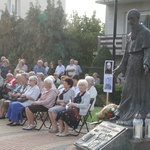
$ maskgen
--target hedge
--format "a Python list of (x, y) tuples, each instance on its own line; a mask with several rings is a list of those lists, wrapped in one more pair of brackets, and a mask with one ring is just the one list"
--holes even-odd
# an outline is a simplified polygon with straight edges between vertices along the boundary
[[(96, 101), (95, 106), (102, 107), (105, 105), (106, 105), (106, 93), (103, 92), (103, 85), (101, 84), (95, 84), (95, 87), (98, 93)], [(109, 102), (110, 102), (114, 103), (118, 105), (120, 103), (122, 90), (122, 85), (115, 85), (115, 91), (114, 96), (112, 99), (112, 94), (109, 94)]]

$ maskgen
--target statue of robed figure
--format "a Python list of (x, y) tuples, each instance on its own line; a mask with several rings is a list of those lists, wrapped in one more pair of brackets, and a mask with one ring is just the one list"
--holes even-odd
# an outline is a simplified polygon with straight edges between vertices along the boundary
[(131, 28), (131, 33), (128, 35), (126, 47), (124, 55), (120, 64), (114, 71), (114, 75), (117, 76), (120, 72), (125, 73), (125, 81), (124, 86), (122, 92), (121, 100), (117, 111), (114, 118), (110, 119), (110, 121), (112, 121), (122, 125), (132, 126), (132, 122), (134, 118), (135, 114), (140, 113), (143, 119), (147, 116), (146, 115), (150, 112), (150, 77), (149, 73), (150, 67), (150, 33), (149, 29), (139, 22), (140, 17), (140, 13), (137, 9), (133, 9), (128, 12), (127, 16), (128, 18), (128, 22)]

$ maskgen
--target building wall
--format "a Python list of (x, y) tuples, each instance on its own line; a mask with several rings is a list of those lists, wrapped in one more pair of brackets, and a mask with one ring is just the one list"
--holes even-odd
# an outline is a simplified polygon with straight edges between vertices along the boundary
[(7, 2), (7, 0), (0, 0), (0, 10), (5, 10), (5, 5)]
[[(118, 3), (118, 8), (117, 25), (117, 34), (127, 34), (127, 27), (126, 14), (128, 11), (129, 10), (135, 8), (139, 10), (140, 11), (145, 11), (150, 10), (150, 2), (143, 2), (137, 3), (133, 2), (135, 3), (119, 4)], [(106, 36), (108, 34), (113, 34), (113, 30), (114, 18), (114, 7), (113, 5), (110, 5), (106, 6), (106, 17), (105, 21), (106, 19), (105, 26), (105, 32)]]
[[(15, 6), (15, 2), (17, 1), (17, 15), (22, 17), (23, 18), (25, 17), (28, 10), (29, 10), (30, 2), (33, 2), (31, 3), (36, 4), (36, 2), (37, 0), (0, 0), (0, 10), (5, 10), (5, 5), (7, 5), (7, 7), (10, 13), (11, 13), (13, 8), (12, 9), (12, 5), (13, 7)], [(41, 10), (44, 10), (46, 8), (47, 4), (47, 0), (38, 0), (38, 4), (39, 3), (41, 7)], [(61, 0), (64, 11), (65, 11), (66, 7), (66, 0)], [(55, 0), (55, 5), (57, 2), (57, 0)]]

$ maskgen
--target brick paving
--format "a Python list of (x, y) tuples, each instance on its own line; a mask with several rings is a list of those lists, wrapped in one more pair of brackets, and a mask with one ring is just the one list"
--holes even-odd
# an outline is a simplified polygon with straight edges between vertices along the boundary
[[(40, 131), (34, 130), (28, 131), (22, 130), (22, 126), (17, 126), (13, 127), (5, 125), (8, 123), (8, 119), (2, 119), (4, 120), (0, 120), (0, 150), (72, 150), (77, 149), (72, 144), (83, 136), (83, 134), (80, 134), (79, 136), (75, 136), (59, 137), (54, 134), (56, 133), (49, 133), (48, 130), (49, 132), (48, 128), (43, 127)], [(38, 121), (38, 124), (42, 123)]]

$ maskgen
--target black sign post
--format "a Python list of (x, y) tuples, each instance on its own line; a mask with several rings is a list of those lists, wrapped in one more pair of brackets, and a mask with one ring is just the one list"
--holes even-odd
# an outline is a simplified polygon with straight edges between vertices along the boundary
[[(115, 0), (114, 3), (114, 22), (113, 35), (113, 54), (114, 66), (115, 68), (115, 63), (116, 49), (116, 36), (117, 22), (117, 14), (118, 4), (118, 0)], [(112, 98), (115, 99), (115, 78), (113, 78), (113, 89)]]

